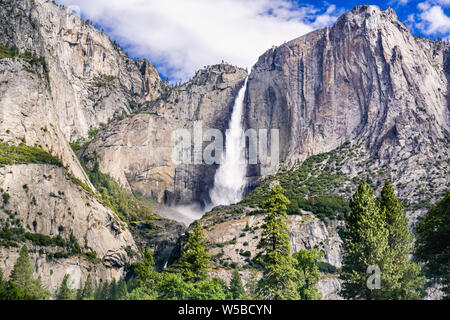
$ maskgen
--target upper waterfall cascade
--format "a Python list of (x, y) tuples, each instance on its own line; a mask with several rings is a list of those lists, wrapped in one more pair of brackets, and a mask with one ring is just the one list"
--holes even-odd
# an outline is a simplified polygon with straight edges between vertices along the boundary
[(245, 147), (243, 124), (242, 117), (243, 119), (244, 100), (247, 87), (248, 77), (244, 83), (237, 96), (234, 104), (231, 118), (229, 128), (226, 133), (226, 142), (225, 149), (222, 155), (221, 165), (216, 172), (214, 181), (214, 185), (210, 192), (211, 203), (208, 207), (211, 209), (216, 206), (223, 205), (229, 205), (234, 204), (242, 200), (244, 193), (246, 183), (245, 178), (246, 174)]

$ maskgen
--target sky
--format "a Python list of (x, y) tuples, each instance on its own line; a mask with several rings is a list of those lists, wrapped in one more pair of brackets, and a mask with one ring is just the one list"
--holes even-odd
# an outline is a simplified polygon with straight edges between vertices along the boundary
[(340, 15), (358, 5), (373, 4), (385, 9), (389, 6), (395, 9), (400, 20), (406, 24), (415, 35), (450, 40), (450, 0), (390, 0), (384, 1), (374, 0), (370, 2), (349, 0), (308, 1), (292, 0), (94, 0), (56, 0), (60, 4), (64, 4), (83, 17), (90, 20), (120, 44), (132, 58), (145, 58), (155, 65), (159, 73), (174, 83), (187, 81), (194, 76), (195, 72), (205, 66), (225, 62), (249, 69), (265, 51), (316, 29), (331, 25)]

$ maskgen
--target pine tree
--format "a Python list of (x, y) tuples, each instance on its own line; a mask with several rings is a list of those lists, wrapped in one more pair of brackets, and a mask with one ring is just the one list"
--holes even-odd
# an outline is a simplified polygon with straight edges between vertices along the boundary
[(317, 287), (317, 283), (321, 280), (321, 274), (319, 270), (318, 263), (319, 259), (321, 258), (321, 254), (316, 250), (307, 250), (303, 249), (293, 254), (293, 258), (295, 259), (296, 263), (296, 268), (300, 274), (300, 280), (298, 286), (299, 294), (301, 300), (320, 300), (321, 295)]
[(55, 299), (58, 300), (74, 300), (75, 292), (69, 287), (70, 275), (68, 274), (67, 273), (64, 277), (60, 287), (56, 293), (55, 295)]
[(32, 289), (34, 283), (32, 265), (29, 256), (27, 247), (23, 246), (20, 251), (19, 256), (15, 264), (10, 277), (10, 281), (14, 282), (17, 286), (25, 288)]
[(49, 298), (50, 294), (48, 291), (43, 289), (40, 276), (37, 280), (33, 280), (33, 272), (31, 262), (29, 256), (27, 247), (24, 245), (21, 249), (17, 260), (13, 268), (8, 285), (8, 300), (44, 300)]
[(206, 241), (204, 235), (203, 230), (199, 222), (195, 221), (189, 234), (186, 251), (183, 252), (182, 257), (180, 263), (182, 267), (184, 277), (188, 280), (195, 281), (199, 281), (207, 277), (207, 272), (209, 268), (209, 263), (211, 258), (206, 247)]
[(409, 256), (412, 252), (412, 247), (413, 237), (409, 231), (408, 226), (408, 220), (402, 204), (397, 198), (393, 187), (389, 180), (385, 180), (385, 184), (382, 190), (379, 200), (380, 211), (384, 211), (388, 233), (388, 241), (389, 253), (385, 256), (393, 260), (385, 261), (385, 266), (383, 272), (383, 285), (381, 289), (382, 293), (384, 299), (393, 299), (397, 300), (416, 299), (419, 297), (418, 289), (423, 286), (425, 279), (419, 276), (421, 269), (419, 264), (410, 261)]
[(109, 296), (109, 300), (118, 300), (118, 287), (116, 279), (113, 279), (110, 284), (110, 290), (109, 288), (110, 293)]
[(125, 300), (127, 297), (128, 292), (127, 285), (124, 279), (120, 279), (118, 283), (118, 290), (117, 299), (120, 300)]
[(142, 283), (148, 282), (148, 281), (153, 279), (154, 277), (154, 273), (153, 269), (155, 264), (153, 253), (150, 247), (147, 247), (144, 252), (143, 259), (143, 260), (135, 264), (134, 268), (134, 272), (136, 275), (138, 280)]
[(263, 204), (267, 212), (268, 212), (264, 220), (263, 230), (258, 248), (262, 249), (264, 268), (262, 279), (258, 283), (258, 295), (267, 300), (290, 300), (299, 298), (296, 281), (299, 275), (297, 270), (293, 267), (295, 263), (291, 255), (290, 240), (288, 233), (286, 208), (290, 202), (284, 195), (284, 190), (281, 186), (277, 185), (271, 189), (267, 200)]
[(366, 182), (362, 182), (359, 186), (356, 192), (350, 201), (351, 213), (345, 216), (345, 221), (346, 225), (342, 233), (344, 253), (342, 271), (340, 276), (343, 281), (341, 292), (342, 297), (349, 299), (380, 299), (380, 290), (375, 288), (369, 289), (367, 282), (369, 276), (367, 273), (369, 266), (376, 266), (382, 270), (384, 269), (384, 261), (392, 259), (386, 256), (388, 253), (388, 231), (386, 227), (384, 212), (380, 210), (376, 203), (373, 190)]
[(415, 253), (418, 259), (425, 263), (425, 269), (428, 275), (438, 281), (443, 285), (443, 289), (447, 299), (450, 299), (450, 191), (448, 191), (445, 197), (431, 208), (426, 215), (423, 221), (419, 223), (416, 230), (417, 234)]
[(99, 284), (94, 293), (94, 299), (97, 300), (109, 300), (110, 298), (110, 282), (107, 280)]
[[(0, 267), (0, 301), (3, 300), (5, 300), (7, 297), (7, 291), (6, 293), (7, 287), (7, 282), (4, 280), (3, 271)], [(1, 256), (0, 254), (0, 258), (1, 260)]]
[(94, 292), (92, 283), (91, 274), (88, 274), (88, 276), (85, 283), (84, 288), (83, 288), (80, 300), (93, 300), (94, 298)]
[(246, 295), (245, 290), (239, 273), (236, 269), (233, 273), (230, 284), (230, 291), (232, 295), (233, 299), (237, 300), (242, 299), (247, 296)]

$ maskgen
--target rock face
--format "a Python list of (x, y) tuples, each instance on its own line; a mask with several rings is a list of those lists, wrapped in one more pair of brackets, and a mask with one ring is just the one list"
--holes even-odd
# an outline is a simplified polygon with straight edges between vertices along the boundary
[(311, 155), (331, 151), (347, 141), (361, 143), (366, 150), (368, 160), (373, 159), (372, 163), (365, 163), (360, 170), (348, 163), (348, 175), (355, 176), (363, 172), (385, 167), (387, 173), (379, 178), (389, 177), (407, 187), (399, 191), (401, 197), (417, 203), (424, 200), (417, 192), (417, 187), (422, 183), (435, 188), (429, 195), (438, 198), (449, 184), (448, 159), (450, 135), (449, 83), (450, 71), (450, 46), (448, 42), (439, 42), (413, 37), (404, 24), (399, 22), (393, 9), (381, 10), (375, 6), (359, 6), (339, 18), (333, 26), (318, 30), (268, 51), (261, 57), (253, 68), (249, 78), (246, 102), (246, 120), (248, 128), (280, 128), (280, 160), (289, 168)]
[[(174, 131), (182, 129), (188, 130), (193, 140), (194, 136), (193, 130), (195, 121), (201, 121), (204, 132), (211, 128), (220, 130), (224, 132), (227, 127), (235, 97), (247, 75), (246, 70), (223, 64), (209, 67), (198, 72), (192, 80), (167, 92), (165, 96), (149, 104), (147, 108), (141, 113), (109, 125), (100, 132), (92, 143), (80, 155), (87, 160), (97, 158), (101, 171), (110, 175), (133, 190), (160, 203), (171, 204), (188, 204), (194, 201), (205, 202), (209, 199), (208, 190), (213, 184), (216, 167), (204, 164), (184, 164), (176, 165), (172, 160), (172, 154), (177, 141), (171, 139)], [(205, 142), (201, 150), (209, 144)], [(195, 150), (189, 145), (194, 155)]]
[[(53, 291), (59, 285), (66, 271), (75, 272), (78, 286), (80, 277), (84, 280), (90, 268), (96, 270), (92, 276), (94, 281), (98, 282), (102, 279), (118, 278), (122, 275), (125, 269), (134, 259), (128, 256), (128, 252), (137, 252), (137, 248), (131, 235), (124, 224), (114, 217), (114, 213), (109, 209), (103, 206), (95, 197), (73, 182), (64, 168), (47, 165), (30, 164), (26, 165), (7, 166), (0, 169), (0, 189), (11, 197), (6, 204), (4, 199), (0, 215), (2, 224), (18, 220), (26, 232), (53, 237), (60, 236), (66, 240), (73, 236), (83, 252), (94, 252), (98, 259), (93, 263), (80, 256), (70, 258), (49, 258), (57, 252), (65, 252), (63, 248), (34, 244), (33, 249), (40, 254), (34, 254), (37, 264), (36, 274), (41, 275), (44, 286)], [(2, 248), (2, 268), (7, 276), (12, 270), (15, 260), (19, 256), (16, 248)]]
[[(341, 16), (333, 26), (318, 30), (266, 52), (253, 68), (249, 81), (246, 119), (250, 128), (279, 128), (281, 132), (282, 158), (290, 162), (315, 154), (332, 150), (346, 141), (361, 138), (382, 157), (387, 156), (386, 146), (396, 146), (410, 149), (434, 142), (448, 135), (450, 114), (448, 106), (448, 58), (450, 46), (445, 42), (439, 43), (424, 39), (415, 39), (404, 25), (398, 21), (396, 14), (392, 9), (381, 11), (377, 6), (361, 6)], [(422, 135), (407, 136), (414, 130)]]
[(2, 1), (0, 8), (0, 43), (10, 46), (16, 45), (22, 53), (28, 50), (36, 55), (44, 57), (48, 68), (49, 94), (58, 119), (54, 124), (59, 127), (69, 142), (86, 136), (91, 127), (97, 127), (102, 123), (107, 123), (113, 116), (130, 112), (134, 106), (154, 99), (160, 95), (162, 82), (153, 66), (146, 61), (134, 61), (121, 51), (104, 33), (72, 14), (70, 10), (57, 6), (46, 0), (24, 1)]
[[(217, 257), (216, 262), (218, 266), (223, 265), (223, 262), (233, 263), (240, 267), (247, 264), (247, 258), (253, 259), (260, 251), (257, 247), (261, 237), (264, 216), (260, 215), (247, 215), (252, 211), (248, 208), (244, 208), (241, 213), (229, 215), (228, 211), (215, 210), (206, 217), (202, 219), (202, 224), (206, 231), (206, 237), (211, 246), (210, 254)], [(340, 248), (342, 242), (336, 231), (338, 223), (334, 221), (327, 227), (324, 222), (318, 219), (312, 214), (304, 211), (301, 216), (289, 216), (288, 227), (290, 229), (291, 247), (292, 252), (296, 252), (302, 249), (316, 249), (325, 253), (323, 261), (340, 268), (342, 258)], [(250, 256), (245, 254), (246, 251), (250, 252)]]
[[(42, 148), (61, 160), (65, 168), (42, 165), (16, 165), (0, 168), (0, 188), (10, 196), (9, 203), (3, 203), (0, 226), (3, 230), (12, 214), (27, 233), (54, 238), (59, 235), (64, 241), (68, 241), (71, 235), (81, 248), (82, 253), (65, 258), (61, 248), (27, 242), (36, 263), (36, 273), (42, 276), (44, 286), (53, 291), (67, 272), (74, 275), (75, 287), (91, 272), (95, 282), (122, 276), (125, 270), (135, 259), (127, 254), (138, 250), (131, 234), (123, 223), (115, 217), (113, 212), (80, 187), (82, 183), (94, 189), (68, 143), (87, 136), (89, 130), (122, 114), (129, 113), (141, 105), (158, 97), (162, 91), (162, 83), (154, 67), (146, 61), (133, 61), (124, 54), (104, 34), (64, 9), (47, 1), (37, 0), (11, 1), (0, 2), (0, 44), (8, 47), (17, 46), (19, 57), (0, 59), (0, 140), (14, 144), (23, 143)], [(10, 272), (17, 257), (17, 247), (2, 247), (1, 267), (7, 276)], [(77, 185), (70, 176), (77, 178), (82, 182)]]

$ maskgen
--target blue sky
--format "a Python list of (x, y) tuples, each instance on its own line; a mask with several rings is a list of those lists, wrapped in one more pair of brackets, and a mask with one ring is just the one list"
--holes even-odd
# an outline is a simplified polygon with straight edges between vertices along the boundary
[(450, 40), (450, 0), (393, 0), (389, 2), (376, 0), (369, 2), (336, 0), (322, 1), (276, 0), (97, 0), (57, 0), (58, 3), (68, 6), (84, 18), (93, 21), (95, 25), (103, 29), (113, 39), (119, 42), (132, 57), (146, 58), (155, 65), (160, 73), (168, 77), (173, 82), (181, 82), (189, 79), (202, 67), (224, 61), (238, 66), (250, 68), (261, 54), (271, 47), (301, 36), (315, 29), (330, 25), (342, 14), (357, 5), (366, 4), (374, 4), (385, 10), (389, 6), (395, 9), (401, 21), (405, 22), (415, 35)]

